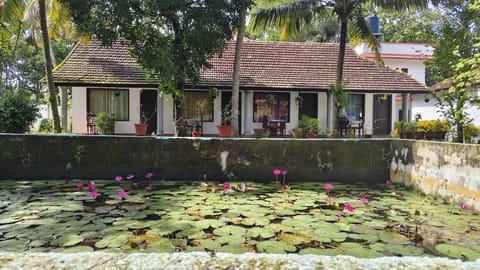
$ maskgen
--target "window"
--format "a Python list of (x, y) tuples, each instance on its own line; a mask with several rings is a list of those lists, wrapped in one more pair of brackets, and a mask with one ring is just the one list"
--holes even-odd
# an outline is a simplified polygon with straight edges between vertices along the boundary
[(102, 112), (113, 113), (116, 121), (129, 121), (129, 90), (125, 89), (88, 89), (87, 92), (88, 101), (87, 102), (87, 111), (96, 115), (97, 113)]
[(289, 111), (290, 93), (265, 93), (255, 92), (254, 95), (254, 122), (261, 122), (264, 116), (266, 116), (271, 120), (285, 120), (289, 121)]
[(350, 121), (356, 121), (363, 120), (364, 116), (363, 110), (364, 106), (364, 95), (362, 94), (352, 94), (348, 96), (348, 101), (349, 107), (347, 113), (347, 117), (348, 117)]
[(208, 92), (204, 91), (185, 91), (184, 95), (183, 106), (183, 119), (195, 119), (200, 120), (203, 114), (203, 121), (209, 122), (213, 121), (213, 104), (212, 99)]

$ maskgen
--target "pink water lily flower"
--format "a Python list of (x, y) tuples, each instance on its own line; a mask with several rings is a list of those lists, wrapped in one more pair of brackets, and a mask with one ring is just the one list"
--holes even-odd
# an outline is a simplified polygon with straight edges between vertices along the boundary
[(344, 209), (348, 211), (353, 212), (355, 211), (355, 209), (351, 204), (347, 203), (344, 204)]
[(132, 174), (128, 174), (126, 177), (127, 180), (130, 180), (134, 178), (134, 175)]
[(122, 176), (116, 176), (115, 179), (115, 181), (119, 182), (123, 179)]
[(117, 195), (121, 198), (123, 198), (127, 195), (126, 194), (125, 190), (121, 189), (120, 189), (117, 194), (119, 194)]
[(386, 180), (386, 186), (389, 187), (390, 187), (392, 183), (391, 180), (387, 179), (389, 180)]
[(465, 211), (469, 210), (469, 207), (467, 205), (463, 204), (462, 203), (459, 207), (460, 210)]
[(325, 184), (324, 185), (324, 189), (326, 189), (328, 191), (332, 189), (333, 187), (333, 185), (328, 183), (327, 183)]
[(223, 187), (224, 190), (226, 191), (231, 190), (231, 185), (229, 183), (225, 183)]
[(79, 183), (75, 186), (80, 190), (82, 190), (84, 187), (85, 186), (81, 183)]
[(153, 177), (153, 173), (149, 172), (146, 174), (146, 178), (151, 179)]
[(369, 201), (366, 197), (362, 197), (360, 200), (361, 203), (365, 203), (364, 204), (369, 202)]
[(274, 169), (273, 172), (274, 175), (278, 176), (281, 172), (282, 171), (278, 169)]
[(95, 184), (93, 182), (89, 182), (87, 186), (89, 190), (90, 191), (94, 191), (95, 189)]
[(95, 199), (100, 195), (101, 195), (101, 194), (95, 191), (91, 191), (93, 192), (90, 192), (90, 196)]
[(286, 176), (288, 172), (287, 170), (284, 170), (280, 173), (285, 176)]

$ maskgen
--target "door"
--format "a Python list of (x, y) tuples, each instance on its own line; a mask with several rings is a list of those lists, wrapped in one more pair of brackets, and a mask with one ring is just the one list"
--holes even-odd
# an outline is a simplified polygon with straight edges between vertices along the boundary
[(296, 100), (297, 103), (299, 107), (299, 116), (300, 118), (303, 114), (309, 117), (316, 118), (318, 117), (318, 94), (316, 93), (300, 93), (299, 96), (300, 98)]
[(374, 95), (373, 120), (373, 135), (387, 135), (390, 133), (391, 119), (391, 95), (385, 95), (382, 94), (378, 95)]
[(157, 133), (157, 129), (157, 90), (142, 90), (140, 100), (140, 112), (144, 119), (147, 119), (148, 126), (147, 130), (147, 134)]
[[(230, 91), (222, 91), (221, 98), (221, 108), (223, 113), (224, 108), (230, 103), (232, 96), (232, 92)], [(242, 130), (241, 129), (242, 125), (241, 120), (241, 113), (242, 103), (241, 96), (242, 96), (240, 93), (239, 98), (239, 113), (238, 117), (239, 133), (242, 134)]]

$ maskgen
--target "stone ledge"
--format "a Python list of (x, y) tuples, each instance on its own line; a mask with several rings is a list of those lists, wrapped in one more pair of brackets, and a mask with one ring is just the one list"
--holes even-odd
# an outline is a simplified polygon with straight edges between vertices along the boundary
[(93, 252), (83, 253), (27, 253), (0, 252), (0, 269), (199, 269), (237, 269), (241, 270), (260, 269), (333, 269), (379, 269), (425, 270), (434, 269), (480, 269), (480, 259), (474, 262), (466, 262), (445, 258), (417, 257), (385, 257), (373, 259), (364, 259), (347, 256), (328, 256), (285, 254), (263, 254), (249, 253), (238, 255), (223, 253), (212, 254), (204, 252), (178, 253), (133, 253), (129, 254)]

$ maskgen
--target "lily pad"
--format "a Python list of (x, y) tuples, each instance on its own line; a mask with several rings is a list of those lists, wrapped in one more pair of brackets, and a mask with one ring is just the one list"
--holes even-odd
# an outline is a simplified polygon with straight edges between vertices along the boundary
[(266, 239), (271, 238), (275, 236), (275, 232), (270, 228), (255, 227), (253, 228), (249, 228), (247, 231), (245, 236), (248, 237), (254, 237), (252, 238), (260, 237), (264, 239)]
[(244, 235), (246, 231), (247, 230), (243, 228), (238, 226), (230, 225), (229, 225), (222, 227), (218, 228), (213, 231), (214, 234), (219, 236), (238, 235)]
[(451, 244), (442, 243), (435, 246), (435, 250), (444, 255), (448, 257), (453, 258), (459, 259), (466, 258), (469, 260), (474, 260), (480, 258), (480, 253), (477, 252), (469, 248), (462, 246)]
[(259, 252), (269, 253), (273, 253), (282, 254), (288, 252), (295, 252), (297, 248), (293, 245), (280, 241), (272, 241), (268, 240), (270, 241), (264, 241), (257, 243), (256, 247)]
[(397, 233), (386, 231), (380, 231), (378, 234), (379, 239), (384, 242), (386, 243), (395, 244), (409, 244), (410, 242), (410, 240), (405, 236)]

